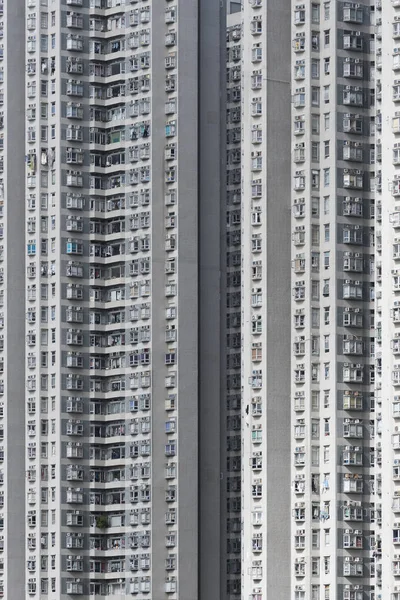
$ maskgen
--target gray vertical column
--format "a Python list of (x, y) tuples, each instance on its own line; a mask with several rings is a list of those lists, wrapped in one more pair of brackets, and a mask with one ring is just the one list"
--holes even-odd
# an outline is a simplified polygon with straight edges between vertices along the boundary
[(25, 15), (24, 0), (6, 0), (4, 4), (5, 16), (4, 20), (5, 94), (5, 159), (4, 163), (5, 281), (5, 387), (5, 549), (6, 584), (4, 598), (25, 599), (25, 583), (23, 574), (25, 570), (25, 421), (25, 392), (24, 379), (25, 349), (25, 203), (25, 155), (24, 151), (25, 95)]
[(266, 315), (267, 327), (267, 399), (266, 414), (267, 432), (267, 455), (266, 506), (267, 556), (266, 575), (268, 597), (277, 600), (287, 600), (290, 596), (290, 439), (291, 435), (290, 412), (290, 378), (288, 374), (291, 353), (290, 340), (290, 280), (291, 276), (290, 259), (291, 236), (290, 231), (290, 134), (291, 111), (290, 96), (290, 2), (286, 0), (269, 0), (267, 7), (266, 37), (267, 53), (267, 79), (265, 83), (267, 93), (266, 138), (267, 148), (267, 193), (266, 197), (267, 229), (267, 274), (268, 310)]
[(223, 194), (221, 171), (225, 172), (225, 155), (222, 150), (221, 119), (224, 115), (221, 106), (222, 79), (225, 75), (224, 51), (226, 22), (224, 1), (200, 0), (199, 7), (199, 155), (199, 313), (199, 495), (200, 502), (199, 519), (200, 536), (199, 543), (200, 590), (199, 599), (220, 600), (221, 581), (220, 560), (220, 444), (225, 442), (220, 437), (220, 247), (220, 205)]
[(199, 52), (197, 3), (181, 0), (179, 4), (178, 51), (178, 434), (178, 530), (179, 542), (178, 559), (180, 600), (197, 599), (198, 581), (198, 477), (198, 446), (199, 440), (198, 417), (199, 398), (198, 393), (199, 358), (198, 353), (198, 331), (199, 315), (198, 292), (198, 250), (199, 228), (198, 203), (199, 185), (198, 156), (199, 123), (198, 104), (198, 72)]

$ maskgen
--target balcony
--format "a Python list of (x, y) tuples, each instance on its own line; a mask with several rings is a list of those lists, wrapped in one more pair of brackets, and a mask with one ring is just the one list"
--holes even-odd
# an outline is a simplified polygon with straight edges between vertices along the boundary
[(80, 488), (75, 489), (69, 488), (67, 491), (66, 498), (66, 502), (69, 504), (83, 504), (84, 497), (83, 493), (80, 489)]
[(67, 82), (66, 91), (66, 95), (68, 96), (72, 96), (83, 97), (84, 93), (84, 88), (83, 84), (79, 81), (70, 80)]
[(67, 445), (67, 449), (66, 453), (67, 457), (72, 459), (74, 458), (79, 459), (83, 458), (84, 454), (84, 451), (83, 446), (81, 443), (73, 442), (68, 442)]
[(72, 12), (71, 12), (67, 14), (67, 21), (66, 26), (69, 28), (79, 29), (83, 29), (84, 22), (83, 21), (83, 16), (79, 14)]
[(67, 172), (66, 185), (70, 187), (77, 187), (82, 188), (83, 186), (83, 176), (81, 172)]
[(72, 119), (82, 120), (84, 116), (84, 110), (80, 103), (76, 104), (72, 103), (68, 103), (66, 109), (66, 117)]
[[(344, 89), (343, 94), (343, 104), (346, 106), (350, 106), (363, 107), (364, 103), (364, 96), (362, 88), (351, 88), (349, 89)], [(349, 87), (351, 86), (346, 86)]]
[(363, 7), (360, 5), (349, 6), (351, 7), (345, 6), (343, 8), (343, 23), (363, 24), (364, 19), (363, 12)]
[(343, 383), (352, 383), (354, 382), (361, 383), (364, 381), (364, 370), (363, 365), (359, 364), (355, 365), (348, 365), (346, 362), (343, 367)]
[(346, 189), (352, 189), (363, 190), (363, 171), (350, 171), (345, 168), (343, 175), (343, 187)]
[(70, 595), (83, 595), (83, 583), (80, 582), (80, 580), (73, 580), (71, 581), (67, 581), (66, 586), (66, 593)]

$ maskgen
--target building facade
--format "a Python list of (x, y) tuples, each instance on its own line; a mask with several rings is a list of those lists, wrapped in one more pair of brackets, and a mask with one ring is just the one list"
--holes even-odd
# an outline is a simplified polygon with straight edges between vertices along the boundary
[[(28, 0), (25, 7), (26, 70), (25, 101), (26, 150), (26, 364), (25, 371), (26, 533), (25, 591), (20, 597), (57, 599), (78, 596), (156, 598), (219, 598), (219, 589), (208, 590), (216, 557), (200, 556), (202, 546), (213, 544), (218, 556), (218, 512), (210, 525), (205, 520), (211, 505), (219, 505), (219, 462), (211, 460), (219, 451), (218, 435), (211, 435), (219, 422), (219, 389), (198, 382), (219, 379), (219, 312), (213, 309), (218, 302), (219, 242), (219, 196), (220, 81), (219, 40), (223, 3), (201, 2), (125, 0)], [(202, 529), (199, 514), (203, 511), (205, 524)], [(210, 256), (208, 244), (217, 252)]]
[(290, 383), (288, 375), (290, 360), (290, 220), (290, 3), (282, 0), (265, 2), (254, 0), (242, 4), (242, 97), (241, 114), (242, 140), (241, 163), (241, 312), (242, 480), (241, 485), (242, 507), (242, 598), (254, 600), (271, 598), (285, 600), (290, 596), (290, 431)]
[(376, 282), (377, 286), (376, 301), (376, 373), (377, 377), (376, 406), (376, 445), (378, 449), (377, 474), (381, 482), (380, 494), (377, 499), (376, 546), (377, 577), (376, 588), (382, 598), (389, 597), (393, 600), (400, 599), (400, 560), (399, 545), (400, 525), (399, 454), (399, 407), (398, 314), (399, 308), (398, 291), (399, 193), (398, 151), (399, 145), (399, 70), (400, 2), (379, 3), (376, 26), (376, 98), (377, 102), (376, 119), (376, 159), (378, 163), (376, 195)]
[(57, 599), (78, 597), (201, 600), (400, 600), (400, 364), (399, 360), (400, 160), (400, 1), (268, 0), (228, 1), (226, 21), (224, 1), (200, 0), (6, 0), (0, 4), (0, 429), (0, 597)]
[(359, 600), (378, 597), (379, 568), (376, 556), (378, 506), (381, 490), (380, 476), (375, 467), (380, 461), (375, 434), (375, 286), (376, 266), (374, 230), (375, 192), (379, 178), (375, 150), (375, 57), (375, 5), (368, 3), (328, 2), (292, 2), (292, 356), (291, 373), (292, 417), (292, 566), (292, 598), (296, 600)]
[(227, 15), (226, 41), (227, 45), (227, 59), (226, 80), (227, 84), (226, 123), (227, 164), (226, 179), (225, 214), (220, 222), (227, 224), (221, 247), (221, 269), (223, 286), (226, 291), (226, 300), (222, 305), (221, 325), (225, 328), (222, 354), (225, 358), (221, 392), (221, 407), (222, 435), (221, 460), (224, 473), (221, 492), (223, 517), (221, 523), (226, 541), (221, 544), (221, 567), (225, 572), (226, 588), (221, 598), (241, 598), (241, 532), (242, 528), (241, 513), (241, 415), (242, 411), (241, 396), (241, 349), (242, 345), (241, 332), (241, 193), (241, 97), (242, 17), (240, 12), (233, 12)]

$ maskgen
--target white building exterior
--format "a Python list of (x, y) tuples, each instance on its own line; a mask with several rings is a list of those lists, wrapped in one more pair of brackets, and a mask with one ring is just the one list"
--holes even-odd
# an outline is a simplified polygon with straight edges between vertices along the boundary
[(399, 551), (400, 511), (399, 466), (400, 462), (399, 445), (399, 365), (398, 354), (399, 322), (398, 318), (399, 304), (398, 278), (399, 206), (399, 187), (398, 154), (400, 125), (399, 98), (399, 69), (400, 3), (393, 0), (390, 4), (383, 2), (377, 15), (376, 40), (377, 133), (376, 156), (379, 161), (379, 184), (376, 203), (377, 298), (376, 302), (377, 358), (379, 369), (377, 373), (377, 443), (380, 455), (379, 474), (382, 484), (379, 499), (379, 522), (377, 519), (377, 568), (380, 577), (376, 582), (380, 598), (400, 599), (400, 555)]
[(242, 395), (242, 598), (248, 600), (287, 599), (290, 595), (290, 381), (289, 373), (290, 347), (290, 108), (290, 3), (283, 0), (269, 2), (253, 0), (242, 4), (242, 130), (241, 267), (242, 363), (241, 367)]
[(195, 0), (3, 0), (0, 13), (0, 598), (57, 600), (76, 597), (197, 600), (400, 600), (400, 222), (400, 0), (365, 0), (360, 3), (330, 0), (249, 0), (229, 2), (227, 24), (222, 1)]
[[(19, 568), (26, 590), (15, 598), (105, 597), (116, 600), (122, 597), (195, 599), (201, 586), (208, 598), (219, 598), (219, 589), (206, 593), (218, 561), (204, 553), (199, 568), (201, 546), (214, 545), (218, 556), (219, 526), (205, 524), (199, 540), (199, 512), (219, 503), (219, 441), (212, 429), (219, 424), (219, 390), (205, 382), (219, 379), (219, 313), (214, 310), (218, 303), (220, 119), (219, 16), (223, 3), (171, 0), (154, 3), (146, 0), (27, 0), (25, 8), (26, 70), (25, 99), (26, 161), (25, 178), (26, 270), (26, 298), (25, 432), (19, 431), (26, 452), (25, 527), (26, 563)], [(210, 256), (208, 244), (217, 252)], [(210, 439), (202, 437), (208, 427)], [(23, 230), (14, 236), (22, 240)]]
[(376, 527), (381, 484), (375, 465), (379, 463), (374, 429), (375, 403), (375, 288), (374, 190), (379, 179), (375, 157), (375, 57), (374, 38), (375, 8), (373, 3), (325, 2), (292, 2), (292, 358), (290, 371), (292, 412), (291, 599), (296, 600), (359, 600), (378, 597), (379, 568), (374, 558), (377, 554)]

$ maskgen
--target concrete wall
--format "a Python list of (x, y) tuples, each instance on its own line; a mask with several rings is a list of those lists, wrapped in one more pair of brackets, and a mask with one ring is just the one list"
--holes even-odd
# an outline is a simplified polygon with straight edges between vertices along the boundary
[(225, 3), (212, 0), (199, 0), (199, 62), (200, 66), (199, 79), (199, 228), (199, 374), (199, 496), (200, 506), (199, 519), (200, 537), (199, 541), (200, 563), (199, 599), (204, 600), (220, 600), (220, 536), (219, 527), (220, 495), (220, 328), (219, 300), (220, 287), (220, 236), (221, 166), (224, 156), (221, 146), (220, 132), (221, 122), (221, 81), (225, 74), (224, 61), (219, 64), (218, 60), (225, 37)]
[(5, 342), (4, 346), (5, 364), (5, 455), (6, 459), (4, 473), (6, 491), (5, 500), (5, 589), (4, 598), (25, 599), (25, 581), (21, 575), (25, 569), (25, 467), (25, 385), (23, 376), (25, 360), (25, 200), (25, 182), (24, 129), (25, 113), (24, 101), (25, 79), (24, 65), (25, 9), (23, 0), (7, 0), (4, 4), (5, 18), (4, 50), (5, 62), (5, 153), (4, 183), (5, 229), (4, 245), (5, 253)]
[(291, 221), (290, 202), (290, 66), (290, 2), (280, 0), (274, 0), (267, 5), (266, 39), (267, 47), (267, 79), (266, 83), (267, 103), (266, 125), (267, 171), (266, 217), (267, 221), (267, 304), (266, 319), (267, 341), (266, 421), (267, 429), (267, 472), (266, 491), (267, 521), (266, 525), (267, 561), (265, 577), (267, 581), (267, 599), (286, 600), (290, 597), (290, 473), (291, 457), (289, 440), (291, 435), (290, 410), (291, 403), (288, 370), (291, 352), (290, 335), (290, 301), (291, 297), (290, 282), (291, 272), (290, 257)]

